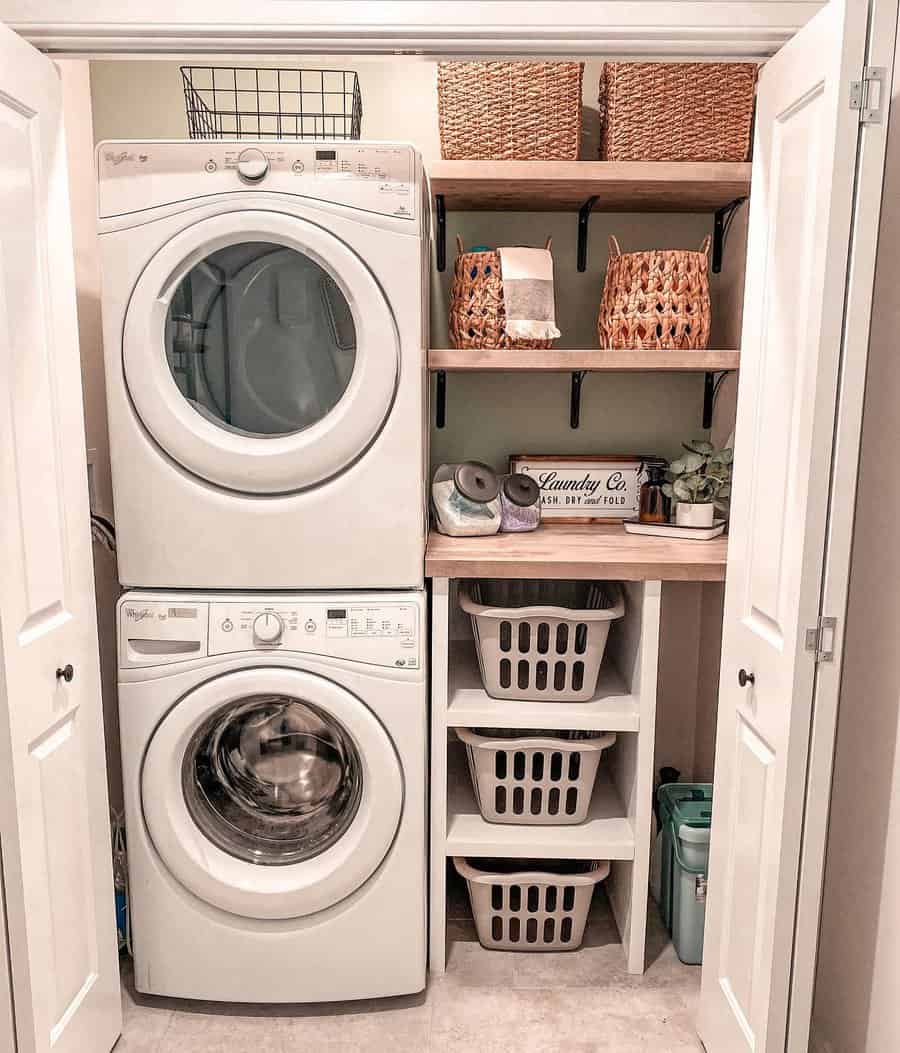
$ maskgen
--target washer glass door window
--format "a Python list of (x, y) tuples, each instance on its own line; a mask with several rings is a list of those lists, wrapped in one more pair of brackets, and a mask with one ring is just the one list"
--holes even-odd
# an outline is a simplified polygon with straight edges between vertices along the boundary
[(285, 494), (319, 486), (354, 463), (377, 437), (390, 412), (399, 377), (399, 339), (393, 315), (381, 289), (363, 260), (333, 233), (307, 219), (272, 211), (237, 209), (203, 219), (179, 231), (153, 256), (137, 280), (126, 314), (123, 336), (123, 367), (129, 394), (140, 421), (162, 451), (202, 481), (243, 494)]
[(224, 851), (238, 858), (259, 865), (289, 865), (314, 857), (338, 841), (356, 815), (361, 800), (363, 761), (349, 732), (340, 722), (310, 703), (282, 694), (256, 695), (224, 705), (205, 720), (195, 732), (186, 751), (182, 769), (182, 786), (188, 810), (202, 833)]
[(141, 774), (141, 807), (148, 834), (161, 863), (184, 888), (204, 902), (238, 916), (261, 919), (292, 919), (323, 911), (357, 891), (382, 864), (397, 834), (403, 811), (403, 774), (394, 744), (379, 720), (365, 702), (332, 680), (300, 669), (262, 666), (225, 673), (197, 685), (173, 705), (154, 732), (146, 748)]

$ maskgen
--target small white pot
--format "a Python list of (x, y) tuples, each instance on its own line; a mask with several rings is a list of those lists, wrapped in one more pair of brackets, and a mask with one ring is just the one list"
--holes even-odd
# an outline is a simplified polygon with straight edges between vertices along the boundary
[(713, 525), (715, 507), (713, 503), (691, 503), (679, 501), (676, 505), (675, 520), (678, 527), (705, 528)]

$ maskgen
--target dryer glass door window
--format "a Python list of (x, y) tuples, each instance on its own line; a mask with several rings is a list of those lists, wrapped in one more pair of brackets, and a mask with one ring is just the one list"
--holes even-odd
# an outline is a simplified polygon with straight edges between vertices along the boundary
[(125, 381), (135, 413), (161, 453), (199, 479), (230, 491), (258, 495), (287, 495), (319, 486), (353, 466), (376, 440), (391, 412), (401, 369), (399, 334), (392, 310), (370, 268), (351, 246), (320, 224), (279, 212), (238, 207), (200, 220), (175, 233), (147, 263), (135, 285), (124, 320), (122, 358)]
[(291, 865), (315, 857), (339, 840), (355, 817), (362, 794), (362, 761), (352, 739), (340, 722), (312, 704), (286, 695), (257, 695), (219, 708), (196, 730), (185, 754), (182, 771), (182, 786), (188, 810), (201, 831), (222, 850), (239, 859), (265, 866)]
[(356, 359), (356, 331), (350, 306), (341, 289), (322, 266), (301, 251), (266, 242), (231, 244), (202, 258), (180, 279), (168, 308), (165, 333), (166, 358), (176, 385), (195, 410), (211, 422), (238, 434), (263, 437), (295, 434), (323, 419), (337, 404), (348, 387)]

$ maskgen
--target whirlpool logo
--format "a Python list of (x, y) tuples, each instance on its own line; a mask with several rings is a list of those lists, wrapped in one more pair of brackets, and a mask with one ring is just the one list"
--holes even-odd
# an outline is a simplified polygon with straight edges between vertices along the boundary
[(141, 608), (125, 607), (124, 612), (127, 620), (135, 622), (139, 622), (153, 616), (153, 610), (147, 607)]
[(110, 151), (106, 151), (104, 155), (104, 160), (115, 168), (123, 163), (146, 163), (150, 156), (144, 153), (136, 154), (127, 150), (123, 150), (118, 152)]

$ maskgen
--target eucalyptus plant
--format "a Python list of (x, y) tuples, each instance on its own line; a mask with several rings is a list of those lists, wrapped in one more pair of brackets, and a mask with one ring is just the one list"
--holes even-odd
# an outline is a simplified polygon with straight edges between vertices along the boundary
[(666, 475), (667, 482), (663, 486), (664, 493), (675, 501), (698, 504), (714, 503), (718, 508), (725, 508), (730, 495), (733, 454), (733, 449), (717, 449), (710, 443), (703, 441), (682, 444), (686, 453), (670, 463)]

